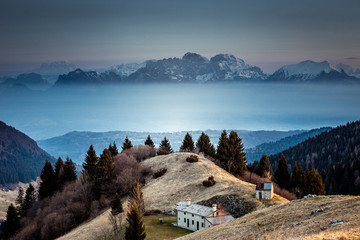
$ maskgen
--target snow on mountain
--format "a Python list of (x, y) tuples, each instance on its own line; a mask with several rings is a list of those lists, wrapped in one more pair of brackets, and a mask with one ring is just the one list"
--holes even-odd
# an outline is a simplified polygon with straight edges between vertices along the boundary
[(351, 76), (354, 76), (359, 78), (360, 76), (360, 70), (358, 67), (355, 71), (352, 66), (346, 64), (340, 63), (336, 65), (335, 64), (335, 69), (339, 71), (344, 70), (345, 73)]
[(110, 67), (111, 68), (107, 71), (106, 71), (107, 73), (112, 72), (117, 73), (115, 74), (119, 75), (123, 77), (126, 77), (135, 72), (141, 68), (145, 67), (146, 66), (146, 62), (142, 62), (144, 63), (136, 63), (122, 64)]
[(198, 54), (188, 52), (181, 58), (171, 58), (147, 62), (145, 67), (140, 69), (128, 77), (129, 80), (134, 81), (147, 82), (151, 81), (170, 82), (200, 82), (223, 81), (250, 80), (263, 80), (267, 77), (260, 68), (249, 65), (244, 62), (244, 60), (237, 58), (233, 55), (227, 54), (219, 54), (211, 58), (210, 61), (206, 58)]
[(269, 81), (281, 81), (285, 80), (298, 81), (303, 81), (314, 80), (325, 81), (328, 79), (332, 81), (337, 80), (354, 80), (354, 78), (348, 75), (342, 70), (338, 71), (335, 67), (331, 66), (327, 61), (320, 62), (316, 62), (309, 60), (307, 60), (299, 63), (283, 66), (268, 78)]

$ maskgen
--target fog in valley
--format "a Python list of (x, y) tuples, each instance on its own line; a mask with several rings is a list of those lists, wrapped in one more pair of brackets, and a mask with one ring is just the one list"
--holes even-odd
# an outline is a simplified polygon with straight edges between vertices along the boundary
[(17, 128), (36, 140), (44, 139), (64, 134), (70, 131), (109, 131), (116, 130), (162, 132), (170, 132), (192, 130), (221, 129), (268, 130), (308, 129), (325, 126), (334, 126), (359, 119), (360, 107), (360, 85), (327, 85), (277, 84), (215, 83), (213, 84), (145, 84), (80, 87), (73, 86), (61, 89), (53, 87), (45, 91), (26, 91), (14, 90), (2, 93), (0, 97), (0, 119), (8, 124)]

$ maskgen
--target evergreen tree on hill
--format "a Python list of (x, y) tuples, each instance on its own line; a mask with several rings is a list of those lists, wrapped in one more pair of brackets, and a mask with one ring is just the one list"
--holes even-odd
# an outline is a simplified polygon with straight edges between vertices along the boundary
[(133, 147), (132, 143), (131, 142), (128, 137), (126, 137), (123, 143), (122, 150), (123, 151), (124, 151)]
[(114, 140), (113, 145), (109, 144), (109, 148), (108, 148), (114, 158), (119, 152), (118, 151), (118, 150), (117, 146), (115, 142)]
[(96, 166), (99, 160), (94, 149), (93, 145), (90, 145), (89, 149), (87, 152), (84, 163), (82, 165), (84, 170), (83, 171), (90, 179), (92, 181), (94, 180), (96, 173)]
[(173, 151), (171, 147), (170, 143), (166, 137), (164, 137), (164, 138), (161, 142), (159, 146), (159, 148), (157, 152), (158, 155), (166, 155), (172, 153), (173, 153)]
[(229, 156), (229, 140), (227, 134), (225, 130), (224, 129), (219, 140), (217, 148), (216, 157), (219, 162), (220, 167), (224, 168), (222, 169), (227, 169)]
[(242, 176), (245, 174), (246, 168), (246, 159), (245, 155), (246, 155), (245, 151), (244, 146), (241, 139), (235, 131), (231, 131), (229, 135), (229, 151), (228, 168), (228, 172), (234, 175), (235, 176)]
[(155, 146), (149, 134), (147, 138), (144, 143), (144, 144), (153, 148), (155, 148)]
[(285, 189), (289, 189), (290, 177), (288, 166), (286, 159), (283, 154), (282, 156), (281, 154), (280, 162), (279, 160), (278, 166), (275, 172), (275, 178), (276, 182), (280, 187)]
[(120, 196), (117, 192), (111, 202), (111, 206), (112, 210), (111, 213), (114, 215), (116, 215), (122, 212), (123, 212), (123, 210)]
[(57, 190), (58, 190), (63, 186), (64, 182), (64, 165), (63, 161), (60, 156), (55, 164), (55, 175)]
[(3, 239), (10, 239), (14, 234), (15, 236), (16, 231), (20, 229), (20, 220), (17, 212), (16, 209), (12, 203), (8, 208), (5, 223), (4, 221), (3, 229), (0, 236)]
[(290, 184), (293, 191), (294, 192), (296, 193), (300, 191), (303, 187), (304, 183), (304, 173), (302, 168), (301, 165), (296, 162), (295, 163), (291, 177), (291, 179)]
[(101, 194), (101, 190), (104, 185), (109, 184), (116, 178), (115, 171), (114, 161), (110, 151), (109, 150), (105, 148), (100, 156), (99, 160), (96, 166), (93, 190), (94, 196), (97, 200), (99, 198)]
[(125, 239), (128, 240), (142, 240), (146, 238), (146, 235), (144, 221), (138, 207), (135, 203), (131, 203), (129, 209), (127, 213), (127, 217), (128, 227), (126, 227), (125, 234)]
[(180, 151), (185, 152), (193, 152), (194, 150), (194, 143), (191, 135), (187, 132), (183, 140), (182, 145), (180, 148)]
[(24, 191), (22, 187), (19, 187), (18, 192), (17, 198), (15, 200), (16, 205), (18, 206), (17, 209), (16, 209), (18, 213), (21, 213), (22, 210), (21, 209), (22, 203), (23, 205), (24, 197)]
[(325, 190), (324, 185), (322, 181), (322, 179), (319, 173), (312, 167), (307, 177), (308, 189), (308, 193), (310, 194), (323, 195), (325, 194)]
[(139, 210), (141, 214), (144, 214), (145, 212), (145, 206), (143, 196), (143, 194), (141, 190), (141, 186), (139, 182), (137, 181), (135, 181), (129, 194), (130, 202), (135, 204), (137, 205)]
[(209, 136), (203, 132), (202, 132), (197, 141), (196, 146), (196, 147), (198, 151), (204, 153), (205, 156), (209, 156), (210, 157), (215, 158), (215, 149), (213, 145), (211, 144)]
[(75, 181), (77, 178), (76, 169), (72, 160), (68, 156), (67, 158), (64, 165), (64, 183), (69, 182)]
[(271, 179), (272, 175), (272, 170), (269, 159), (266, 154), (263, 154), (260, 160), (260, 162), (257, 168), (257, 174), (262, 177), (265, 178)]
[(53, 195), (56, 190), (56, 183), (55, 174), (53, 168), (51, 164), (47, 159), (40, 175), (41, 182), (39, 186), (39, 197), (40, 199), (44, 199)]
[(21, 217), (25, 217), (26, 216), (28, 211), (32, 206), (35, 200), (35, 189), (32, 184), (29, 184), (28, 188), (26, 189), (26, 193), (23, 201), (20, 207), (21, 211), (20, 210), (19, 214)]

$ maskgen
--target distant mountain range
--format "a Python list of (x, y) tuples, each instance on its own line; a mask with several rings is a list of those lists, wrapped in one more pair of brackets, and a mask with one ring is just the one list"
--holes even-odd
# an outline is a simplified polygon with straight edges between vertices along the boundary
[(34, 90), (43, 90), (48, 89), (51, 85), (50, 83), (39, 74), (33, 73), (30, 73), (26, 74), (21, 74), (19, 75), (15, 78), (5, 78), (1, 84), (4, 87), (10, 88), (11, 87), (18, 87), (20, 86)]
[[(106, 132), (81, 132), (75, 131), (64, 135), (44, 140), (37, 141), (40, 147), (41, 147), (54, 156), (60, 156), (64, 158), (67, 156), (71, 157), (77, 164), (81, 164), (90, 145), (93, 144), (98, 154), (105, 148), (115, 141), (120, 151), (123, 142), (126, 136), (131, 140), (133, 145), (143, 144), (149, 134), (157, 147), (165, 135), (169, 140), (174, 151), (178, 151), (181, 145), (186, 132), (172, 132), (174, 133), (144, 132), (116, 131)], [(283, 138), (305, 132), (304, 130), (286, 131), (256, 131), (236, 130), (241, 137), (246, 148), (251, 148), (263, 143), (276, 141)], [(216, 146), (222, 131), (220, 130), (206, 130), (205, 133), (209, 135), (211, 142)], [(189, 131), (195, 143), (201, 133), (201, 131)]]
[[(333, 66), (328, 61), (318, 62), (308, 60), (295, 64), (285, 65), (270, 75), (265, 74), (260, 67), (250, 65), (243, 60), (230, 54), (219, 54), (209, 59), (198, 54), (188, 52), (181, 58), (170, 58), (159, 60), (151, 60), (140, 63), (123, 64), (111, 67), (107, 70), (101, 73), (96, 71), (85, 71), (78, 68), (73, 64), (63, 61), (46, 64), (42, 64), (35, 72), (45, 75), (51, 82), (55, 81), (54, 77), (58, 75), (55, 86), (79, 85), (94, 85), (128, 83), (203, 83), (226, 82), (260, 82), (264, 83), (269, 82), (304, 83), (318, 83), (345, 82), (356, 83), (360, 82), (360, 69), (354, 70), (350, 65), (340, 64)], [(34, 84), (30, 86), (27, 79), (22, 79), (21, 75), (16, 79), (16, 84), (22, 84), (31, 89), (34, 89)], [(38, 81), (42, 77), (33, 73), (28, 75)], [(1, 87), (7, 87), (3, 84), (6, 80), (4, 77), (0, 82)]]
[(9, 183), (28, 182), (34, 180), (38, 177), (45, 162), (46, 159), (54, 163), (55, 159), (39, 147), (35, 141), (23, 133), (10, 126), (6, 125), (5, 123), (0, 121), (0, 185), (5, 185)]

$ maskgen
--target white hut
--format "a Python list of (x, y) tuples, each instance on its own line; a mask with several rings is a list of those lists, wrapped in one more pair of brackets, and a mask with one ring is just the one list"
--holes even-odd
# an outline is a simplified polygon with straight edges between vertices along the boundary
[(256, 199), (260, 200), (260, 201), (264, 199), (272, 199), (273, 195), (273, 186), (272, 182), (266, 182), (264, 183), (257, 183), (256, 186)]
[(230, 214), (223, 210), (218, 208), (214, 203), (212, 207), (208, 207), (197, 204), (192, 204), (190, 199), (187, 199), (187, 201), (182, 201), (176, 204), (176, 208), (175, 208), (177, 216), (177, 226), (190, 230), (194, 231), (228, 222), (234, 219)]

